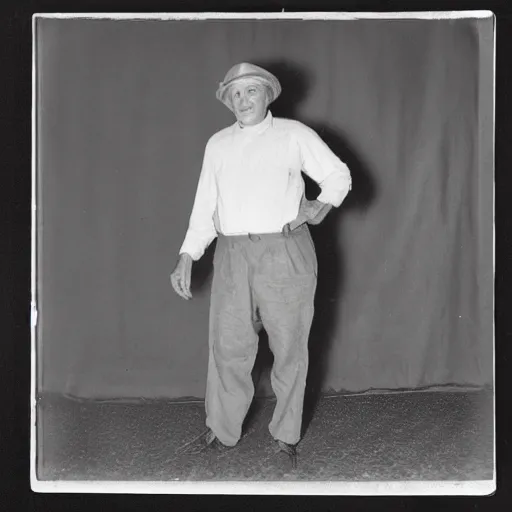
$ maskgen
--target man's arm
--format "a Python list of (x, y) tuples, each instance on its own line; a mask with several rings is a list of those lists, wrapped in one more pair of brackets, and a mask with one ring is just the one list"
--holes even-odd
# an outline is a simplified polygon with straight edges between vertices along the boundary
[(297, 141), (301, 155), (303, 171), (315, 181), (321, 187), (321, 192), (316, 200), (310, 201), (303, 197), (297, 218), (285, 227), (285, 231), (294, 229), (305, 222), (315, 225), (323, 221), (326, 216), (333, 207), (339, 207), (350, 190), (352, 181), (349, 169), (330, 149), (317, 133), (303, 124), (297, 134)]
[(214, 160), (209, 142), (206, 148), (201, 172), (188, 228), (185, 239), (179, 252), (179, 259), (170, 277), (173, 288), (178, 295), (187, 300), (193, 298), (190, 289), (192, 263), (203, 255), (206, 249), (217, 235), (213, 217), (217, 201), (217, 191), (214, 173)]
[(217, 236), (217, 231), (215, 227), (213, 216), (217, 205), (217, 190), (215, 178), (215, 164), (214, 153), (211, 146), (211, 142), (209, 142), (206, 147), (202, 166), (188, 228), (184, 241), (179, 252), (180, 254), (187, 253), (196, 261), (201, 258), (206, 249)]

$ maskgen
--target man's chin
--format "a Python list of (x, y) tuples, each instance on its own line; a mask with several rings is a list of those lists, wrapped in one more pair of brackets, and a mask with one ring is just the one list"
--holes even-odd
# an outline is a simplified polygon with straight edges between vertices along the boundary
[(237, 118), (242, 122), (247, 121), (245, 122), (250, 121), (253, 116), (253, 112), (252, 111), (249, 111), (245, 112), (238, 112), (237, 114)]

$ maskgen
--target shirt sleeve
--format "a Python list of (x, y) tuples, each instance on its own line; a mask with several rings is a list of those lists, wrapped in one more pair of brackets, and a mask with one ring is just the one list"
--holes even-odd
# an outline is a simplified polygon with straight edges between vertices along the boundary
[(179, 253), (189, 253), (193, 260), (197, 260), (202, 257), (206, 249), (217, 236), (217, 232), (214, 221), (214, 213), (216, 209), (217, 201), (217, 188), (215, 178), (215, 165), (213, 153), (210, 141), (206, 147), (203, 162), (187, 232)]
[(317, 183), (321, 187), (321, 192), (317, 198), (318, 201), (330, 204), (335, 207), (339, 207), (352, 187), (352, 181), (350, 172), (346, 164), (337, 157), (315, 131), (303, 124), (297, 132), (297, 136), (301, 157), (303, 171)]

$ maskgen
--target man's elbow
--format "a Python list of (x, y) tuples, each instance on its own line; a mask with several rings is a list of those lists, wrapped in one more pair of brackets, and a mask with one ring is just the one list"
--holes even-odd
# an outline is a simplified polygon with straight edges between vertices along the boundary
[(352, 185), (351, 186), (351, 182), (349, 182), (345, 184), (341, 191), (339, 195), (339, 204), (337, 204), (337, 207), (341, 206), (351, 189)]
[(351, 189), (351, 182), (343, 179), (343, 182), (337, 184), (337, 186), (334, 186), (328, 190), (326, 186), (321, 195), (320, 200), (323, 196), (324, 201), (330, 204), (334, 207), (338, 208), (343, 202)]

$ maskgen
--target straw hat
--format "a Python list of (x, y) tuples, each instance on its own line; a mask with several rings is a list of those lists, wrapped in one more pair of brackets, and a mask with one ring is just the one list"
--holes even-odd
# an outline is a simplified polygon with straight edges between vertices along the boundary
[(216, 95), (217, 99), (223, 103), (231, 110), (233, 110), (230, 96), (228, 93), (231, 85), (240, 80), (250, 78), (263, 85), (267, 86), (270, 93), (270, 102), (275, 101), (281, 92), (281, 86), (278, 79), (270, 72), (258, 66), (245, 62), (233, 66), (227, 73), (223, 81), (219, 85)]

